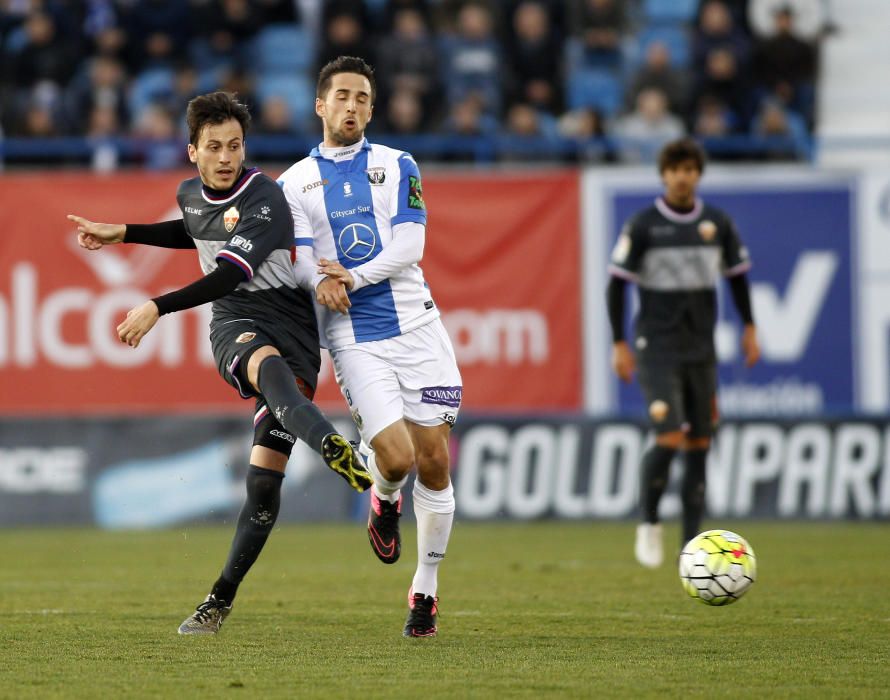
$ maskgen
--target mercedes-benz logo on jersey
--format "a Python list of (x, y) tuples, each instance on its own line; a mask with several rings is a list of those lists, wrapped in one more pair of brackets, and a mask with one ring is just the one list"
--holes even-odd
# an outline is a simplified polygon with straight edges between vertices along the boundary
[(355, 261), (359, 261), (367, 259), (373, 253), (376, 241), (376, 237), (374, 232), (369, 226), (358, 223), (353, 223), (343, 228), (340, 233), (338, 239), (338, 244), (344, 256), (350, 260)]

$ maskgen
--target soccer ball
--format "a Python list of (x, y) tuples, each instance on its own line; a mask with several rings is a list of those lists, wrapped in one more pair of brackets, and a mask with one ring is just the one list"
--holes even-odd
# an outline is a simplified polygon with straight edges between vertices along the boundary
[(753, 550), (744, 538), (733, 532), (722, 530), (710, 530), (697, 535), (684, 546), (679, 558), (679, 572), (683, 587), (690, 596), (708, 605), (719, 606), (733, 603), (746, 593), (756, 578), (756, 558)]

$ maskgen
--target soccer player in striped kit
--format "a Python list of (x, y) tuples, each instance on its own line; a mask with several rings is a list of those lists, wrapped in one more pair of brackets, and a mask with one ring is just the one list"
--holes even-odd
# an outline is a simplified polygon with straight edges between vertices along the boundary
[(289, 168), (279, 179), (293, 216), (297, 250), (297, 277), (316, 291), (322, 343), (330, 350), (338, 382), (362, 437), (361, 451), (374, 478), (367, 532), (374, 554), (385, 563), (394, 563), (400, 556), (401, 489), (416, 466), (413, 499), (418, 531), (418, 564), (409, 592), (409, 611), (403, 634), (412, 638), (437, 635), (437, 575), (451, 532), (455, 505), (449, 470), (448, 438), (461, 404), (462, 382), (451, 344), (419, 265), (423, 253), (427, 216), (418, 166), (410, 154), (366, 141), (364, 131), (372, 115), (375, 95), (374, 71), (360, 58), (340, 57), (323, 66), (318, 77), (315, 109), (323, 124), (323, 142), (306, 158)]

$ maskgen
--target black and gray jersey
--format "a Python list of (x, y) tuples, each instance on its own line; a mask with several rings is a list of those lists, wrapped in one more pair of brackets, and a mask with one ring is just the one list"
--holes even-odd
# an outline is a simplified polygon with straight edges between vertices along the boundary
[(298, 288), (293, 269), (294, 239), (290, 209), (278, 184), (255, 168), (244, 171), (230, 190), (219, 192), (206, 187), (198, 177), (184, 181), (178, 189), (177, 200), (183, 214), (183, 222), (198, 251), (201, 268), (206, 275), (215, 270), (220, 260), (225, 260), (239, 267), (247, 278), (231, 293), (213, 302), (214, 321), (223, 321), (231, 317), (264, 318), (271, 321), (315, 323), (311, 297), (303, 290)]
[(715, 354), (713, 337), (717, 314), (716, 286), (720, 277), (745, 273), (751, 265), (747, 249), (743, 246), (734, 224), (727, 214), (697, 199), (691, 212), (682, 213), (672, 210), (660, 196), (652, 206), (638, 212), (624, 226), (614, 248), (609, 269), (610, 273), (633, 282), (638, 286), (640, 306), (635, 326), (635, 345), (638, 351), (651, 358), (713, 361)]

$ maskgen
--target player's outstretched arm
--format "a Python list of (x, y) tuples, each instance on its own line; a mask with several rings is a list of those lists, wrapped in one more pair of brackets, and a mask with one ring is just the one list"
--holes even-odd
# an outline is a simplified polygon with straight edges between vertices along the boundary
[(78, 237), (78, 244), (82, 247), (89, 250), (97, 250), (105, 245), (120, 243), (124, 240), (126, 229), (126, 224), (110, 224), (93, 222), (77, 215), (70, 214), (66, 217), (77, 225)]

